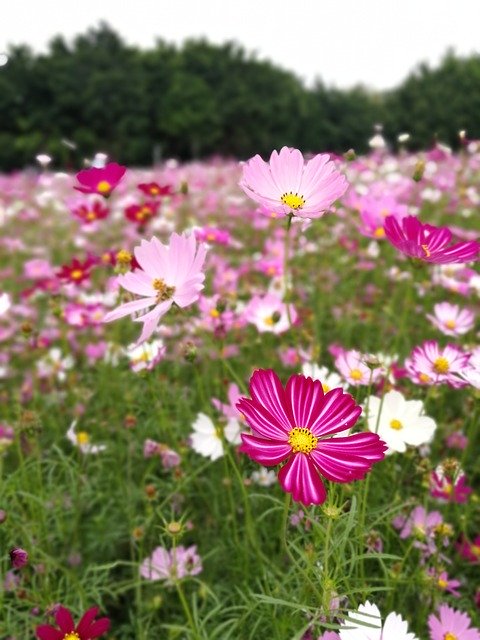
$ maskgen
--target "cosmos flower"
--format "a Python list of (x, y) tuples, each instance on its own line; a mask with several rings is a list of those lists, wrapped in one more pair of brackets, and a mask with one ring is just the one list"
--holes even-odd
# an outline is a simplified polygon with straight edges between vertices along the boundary
[(84, 193), (92, 193), (101, 195), (108, 198), (121, 180), (126, 172), (126, 167), (120, 165), (116, 163), (110, 163), (101, 168), (95, 167), (85, 169), (76, 174), (76, 178), (80, 184), (73, 188)]
[(132, 222), (136, 223), (141, 226), (144, 225), (152, 219), (157, 213), (159, 204), (156, 202), (147, 202), (140, 205), (136, 204), (131, 205), (125, 208), (125, 215), (126, 219)]
[(339, 632), (340, 640), (419, 640), (412, 632), (408, 632), (408, 623), (402, 619), (400, 615), (394, 612), (389, 613), (382, 626), (381, 615), (377, 606), (368, 601), (359, 606), (358, 610), (354, 612), (350, 612), (343, 623)]
[(234, 417), (229, 418), (227, 424), (224, 428), (220, 426), (216, 426), (209, 416), (200, 412), (192, 426), (193, 432), (190, 437), (190, 443), (193, 450), (203, 456), (209, 458), (214, 461), (223, 456), (224, 452), (223, 448), (222, 429), (225, 439), (232, 444), (240, 444), (240, 425), (238, 420)]
[(125, 290), (143, 297), (126, 303), (105, 315), (104, 322), (109, 322), (153, 306), (151, 310), (134, 320), (143, 323), (143, 329), (137, 344), (144, 342), (153, 334), (162, 316), (175, 304), (183, 309), (197, 300), (202, 289), (205, 276), (201, 270), (206, 256), (206, 249), (203, 244), (198, 245), (193, 235), (173, 233), (167, 246), (154, 237), (150, 241), (142, 240), (141, 245), (135, 248), (134, 253), (140, 267), (134, 270), (118, 276), (118, 282)]
[(125, 353), (129, 360), (131, 369), (136, 373), (146, 370), (149, 371), (153, 370), (158, 363), (162, 360), (165, 354), (166, 350), (162, 340), (152, 340), (154, 341), (144, 343), (138, 346), (133, 344), (128, 347)]
[(348, 186), (346, 178), (338, 170), (328, 154), (318, 154), (306, 163), (300, 150), (284, 146), (279, 152), (273, 150), (268, 164), (257, 154), (243, 165), (243, 175), (239, 185), (249, 197), (273, 213), (283, 216), (291, 214), (303, 218), (318, 218), (339, 198), (344, 194)]
[(472, 542), (464, 538), (457, 544), (457, 549), (462, 557), (466, 559), (470, 562), (474, 564), (480, 564), (480, 535), (477, 535)]
[(106, 617), (95, 620), (99, 612), (98, 607), (92, 607), (84, 614), (77, 626), (76, 626), (69, 610), (63, 607), (59, 607), (56, 612), (55, 617), (55, 621), (59, 628), (57, 629), (49, 625), (39, 625), (36, 629), (36, 635), (39, 640), (92, 640), (101, 636), (108, 632), (110, 625), (110, 620)]
[(434, 497), (441, 501), (459, 503), (466, 503), (470, 494), (472, 493), (473, 489), (467, 485), (467, 479), (465, 474), (459, 466), (456, 470), (454, 474), (446, 473), (444, 466), (440, 463), (431, 474), (430, 479), (430, 494)]
[(93, 445), (90, 440), (90, 435), (84, 431), (76, 431), (76, 427), (77, 421), (73, 421), (70, 426), (66, 434), (67, 439), (84, 454), (97, 454), (106, 449), (106, 445)]
[(377, 381), (381, 375), (382, 372), (380, 368), (370, 369), (366, 364), (366, 357), (358, 351), (354, 350), (345, 351), (341, 350), (335, 359), (335, 366), (346, 381), (352, 386), (368, 385)]
[(161, 185), (156, 182), (151, 182), (149, 183), (141, 183), (137, 185), (137, 188), (141, 190), (145, 195), (152, 197), (163, 197), (172, 195), (174, 193), (172, 185)]
[(11, 301), (9, 296), (7, 293), (3, 293), (1, 294), (0, 295), (0, 316), (5, 314), (9, 309), (11, 306)]
[(89, 225), (101, 219), (105, 219), (109, 215), (110, 211), (107, 207), (105, 207), (101, 201), (96, 200), (90, 204), (83, 204), (71, 209), (72, 214), (84, 224)]
[(349, 429), (357, 422), (361, 409), (349, 394), (338, 388), (324, 394), (321, 383), (300, 375), (290, 376), (285, 389), (273, 370), (256, 370), (250, 380), (250, 398), (241, 398), (237, 405), (252, 430), (252, 434), (242, 433), (241, 451), (260, 464), (270, 466), (285, 462), (278, 475), (279, 481), (284, 491), (292, 493), (293, 499), (306, 505), (323, 503), (327, 496), (320, 474), (332, 482), (349, 482), (363, 478), (375, 462), (383, 459), (386, 446), (375, 433), (359, 433), (343, 437), (331, 438), (336, 434)]
[(260, 333), (270, 333), (279, 334), (287, 331), (290, 327), (290, 322), (293, 324), (297, 321), (297, 314), (294, 307), (290, 304), (290, 321), (288, 316), (287, 309), (287, 305), (277, 295), (269, 293), (262, 297), (257, 295), (253, 296), (246, 306), (243, 313), (243, 318), (248, 322), (255, 325), (257, 329)]
[(427, 224), (423, 224), (414, 216), (407, 216), (399, 222), (394, 216), (387, 216), (384, 224), (385, 234), (390, 243), (407, 256), (431, 263), (441, 264), (460, 263), (477, 260), (480, 249), (480, 244), (476, 241), (461, 242), (449, 246), (452, 238), (452, 233), (447, 227), (437, 227)]
[(387, 453), (406, 451), (406, 445), (418, 446), (432, 440), (436, 427), (435, 421), (424, 414), (423, 402), (419, 400), (408, 400), (399, 392), (394, 390), (388, 392), (383, 396), (383, 400), (375, 396), (371, 396), (364, 402), (369, 411), (366, 416), (369, 430), (379, 435), (387, 444), (389, 448)]
[(433, 567), (427, 571), (427, 576), (431, 579), (434, 584), (440, 591), (448, 593), (455, 597), (460, 597), (460, 593), (458, 590), (462, 583), (458, 580), (449, 578), (447, 571), (436, 571)]
[(334, 388), (342, 388), (346, 391), (347, 386), (341, 377), (336, 372), (330, 372), (325, 366), (319, 367), (316, 363), (310, 362), (305, 362), (302, 366), (302, 374), (306, 377), (310, 377), (314, 380), (319, 380), (322, 384), (323, 391), (326, 393)]
[(409, 358), (405, 359), (405, 367), (413, 382), (426, 385), (447, 383), (451, 386), (456, 387), (464, 386), (466, 383), (458, 376), (468, 368), (470, 353), (464, 353), (458, 346), (451, 344), (447, 344), (443, 349), (435, 340), (429, 340), (414, 348)]
[(9, 553), (12, 567), (18, 569), (24, 567), (28, 562), (28, 553), (24, 550), (18, 547), (14, 547), (16, 548), (11, 549)]
[(434, 305), (434, 314), (427, 314), (427, 317), (436, 328), (440, 330), (443, 334), (451, 336), (459, 336), (467, 333), (473, 328), (475, 321), (475, 315), (470, 309), (462, 308), (458, 305), (447, 302), (443, 302)]
[(428, 619), (428, 623), (430, 634), (430, 640), (480, 640), (480, 630), (470, 627), (471, 619), (467, 614), (454, 609), (443, 603), (438, 609), (437, 616), (431, 614)]
[(180, 546), (175, 547), (169, 551), (160, 546), (155, 549), (150, 557), (144, 560), (140, 568), (140, 574), (144, 579), (152, 581), (163, 581), (168, 585), (173, 585), (176, 581), (186, 577), (198, 575), (203, 569), (201, 559), (197, 552), (197, 547), (194, 545), (187, 548)]

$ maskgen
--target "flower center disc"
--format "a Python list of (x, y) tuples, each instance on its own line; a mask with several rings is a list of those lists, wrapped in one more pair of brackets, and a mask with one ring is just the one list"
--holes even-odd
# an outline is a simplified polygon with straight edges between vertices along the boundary
[(305, 204), (304, 198), (296, 193), (288, 192), (290, 193), (284, 193), (281, 197), (281, 202), (293, 210), (297, 210), (302, 208)]
[(314, 449), (316, 448), (318, 442), (318, 438), (314, 436), (308, 428), (302, 428), (294, 427), (289, 433), (288, 444), (291, 446), (294, 453), (298, 453), (300, 452), (308, 454)]
[(457, 636), (450, 632), (448, 632), (443, 636), (443, 640), (458, 640)]
[(165, 301), (171, 298), (174, 294), (175, 290), (175, 286), (168, 286), (162, 278), (157, 278), (153, 280), (152, 286), (158, 292), (157, 297), (157, 302)]
[(97, 191), (102, 194), (108, 194), (111, 190), (111, 185), (108, 181), (104, 180), (103, 180), (98, 183), (97, 187)]
[(68, 633), (64, 636), (63, 640), (81, 640), (79, 635), (75, 632), (70, 632), (72, 633)]
[(448, 372), (449, 370), (449, 364), (448, 360), (444, 357), (438, 357), (434, 362), (433, 367), (435, 372), (439, 374), (444, 374)]
[(403, 429), (403, 425), (402, 424), (399, 420), (395, 419), (392, 419), (390, 422), (390, 427), (395, 430), (399, 430)]

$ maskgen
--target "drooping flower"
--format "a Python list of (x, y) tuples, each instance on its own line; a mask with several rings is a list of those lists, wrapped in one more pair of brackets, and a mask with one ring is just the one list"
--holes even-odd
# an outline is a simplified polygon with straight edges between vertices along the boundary
[(474, 240), (465, 242), (460, 242), (449, 246), (452, 239), (452, 233), (447, 227), (437, 227), (427, 224), (423, 224), (414, 216), (408, 216), (402, 219), (401, 223), (393, 216), (389, 216), (385, 219), (384, 228), (387, 239), (399, 250), (407, 256), (431, 263), (439, 264), (462, 263), (477, 260), (480, 249), (480, 243)]
[(346, 178), (338, 170), (328, 154), (318, 154), (306, 163), (301, 152), (284, 146), (279, 152), (273, 150), (268, 164), (257, 154), (243, 165), (243, 175), (239, 185), (249, 197), (270, 211), (282, 216), (291, 214), (303, 218), (318, 218), (339, 198), (344, 194), (348, 186)]
[(447, 302), (443, 302), (434, 305), (434, 314), (427, 314), (427, 317), (436, 328), (440, 330), (443, 334), (451, 336), (458, 336), (466, 334), (473, 328), (475, 321), (475, 315), (470, 309), (462, 308), (458, 305)]
[(419, 400), (408, 400), (399, 392), (394, 390), (388, 392), (383, 396), (383, 400), (375, 396), (371, 396), (364, 402), (369, 411), (366, 416), (369, 430), (378, 434), (387, 444), (389, 448), (388, 453), (406, 451), (406, 445), (418, 446), (432, 440), (436, 427), (435, 421), (424, 414), (423, 402)]
[(429, 385), (447, 383), (451, 386), (456, 387), (464, 386), (466, 383), (459, 377), (467, 368), (471, 354), (463, 352), (459, 347), (450, 343), (443, 348), (434, 340), (429, 340), (414, 348), (410, 356), (405, 362), (405, 367), (412, 380), (416, 383)]
[(470, 626), (471, 622), (471, 618), (465, 613), (456, 610), (443, 603), (438, 609), (437, 616), (431, 614), (428, 619), (428, 623), (430, 634), (430, 640), (480, 640), (480, 631)]
[(135, 248), (134, 252), (140, 267), (132, 271), (118, 276), (118, 283), (128, 291), (143, 297), (126, 303), (105, 315), (104, 322), (109, 322), (153, 306), (151, 310), (134, 320), (143, 323), (143, 329), (137, 344), (145, 341), (153, 334), (161, 317), (175, 304), (183, 309), (197, 300), (202, 289), (205, 276), (201, 270), (206, 256), (206, 248), (202, 245), (197, 245), (194, 235), (172, 233), (168, 247), (154, 237), (150, 241), (142, 240), (141, 245)]
[(84, 193), (93, 193), (101, 195), (104, 197), (109, 197), (123, 177), (127, 168), (116, 163), (110, 163), (101, 168), (95, 167), (84, 169), (75, 175), (80, 185), (75, 186), (74, 188)]
[(363, 478), (375, 462), (383, 459), (386, 446), (376, 434), (364, 433), (332, 438), (336, 434), (349, 429), (357, 422), (361, 409), (350, 395), (337, 388), (325, 394), (321, 382), (299, 375), (290, 376), (285, 389), (273, 370), (256, 370), (250, 380), (250, 398), (241, 398), (237, 405), (252, 430), (252, 435), (243, 432), (241, 451), (260, 464), (270, 466), (285, 462), (278, 475), (279, 481), (284, 491), (292, 493), (293, 499), (306, 505), (323, 503), (327, 497), (321, 476), (333, 482), (349, 482)]
[(64, 607), (59, 606), (55, 614), (55, 622), (59, 628), (57, 629), (50, 625), (39, 625), (36, 629), (36, 635), (39, 640), (92, 640), (101, 636), (108, 632), (110, 625), (110, 620), (106, 617), (95, 620), (99, 612), (99, 607), (93, 607), (86, 611), (76, 627), (70, 611)]
[(398, 614), (394, 612), (389, 613), (382, 626), (381, 614), (378, 608), (375, 604), (366, 601), (364, 604), (360, 605), (357, 611), (350, 612), (342, 624), (339, 632), (340, 640), (419, 640), (413, 633), (408, 631), (408, 623)]
[(155, 549), (150, 557), (144, 560), (140, 568), (140, 576), (147, 580), (154, 581), (160, 580), (163, 581), (168, 585), (173, 585), (177, 581), (186, 577), (198, 575), (202, 570), (202, 560), (198, 554), (196, 544), (187, 548), (180, 546), (175, 547), (169, 551), (160, 546)]

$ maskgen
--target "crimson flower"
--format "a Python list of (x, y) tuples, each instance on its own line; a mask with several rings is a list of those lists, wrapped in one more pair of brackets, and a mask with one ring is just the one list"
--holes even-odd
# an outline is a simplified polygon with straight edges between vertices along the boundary
[(95, 260), (91, 258), (87, 258), (84, 262), (81, 262), (77, 259), (75, 257), (69, 265), (63, 265), (57, 275), (60, 278), (74, 284), (79, 284), (90, 277), (90, 271), (95, 262)]
[(127, 219), (140, 225), (143, 225), (156, 215), (158, 208), (158, 203), (154, 202), (148, 202), (141, 205), (136, 204), (128, 206), (125, 210), (125, 216)]
[(110, 163), (102, 168), (93, 167), (81, 171), (75, 175), (80, 185), (73, 188), (84, 193), (90, 193), (99, 194), (105, 197), (109, 197), (124, 175), (127, 168), (116, 163)]
[(99, 611), (98, 607), (91, 607), (84, 615), (76, 627), (72, 616), (69, 610), (64, 607), (59, 607), (55, 615), (55, 621), (59, 628), (57, 629), (50, 625), (39, 625), (36, 629), (36, 635), (39, 640), (92, 640), (101, 636), (109, 630), (110, 626), (110, 620), (106, 617), (95, 620)]
[(97, 220), (106, 218), (109, 214), (109, 209), (103, 205), (100, 201), (96, 200), (92, 205), (88, 205), (84, 204), (76, 208), (72, 211), (73, 215), (79, 219), (86, 224), (91, 224)]
[(162, 186), (155, 182), (148, 183), (142, 183), (137, 185), (138, 189), (140, 189), (145, 195), (153, 197), (160, 197), (169, 196), (173, 194), (173, 187), (167, 184)]
[(273, 370), (256, 370), (250, 380), (251, 399), (242, 397), (236, 405), (254, 434), (241, 433), (241, 450), (258, 463), (269, 466), (287, 462), (279, 471), (278, 478), (284, 491), (292, 493), (293, 499), (307, 505), (324, 503), (327, 494), (320, 476), (334, 482), (345, 483), (363, 478), (375, 462), (383, 459), (387, 446), (375, 433), (358, 433), (341, 437), (331, 437), (349, 429), (357, 422), (362, 410), (352, 397), (338, 387), (324, 394), (321, 382), (302, 375), (292, 375), (284, 388)]
[(452, 239), (452, 233), (447, 227), (438, 227), (422, 223), (414, 216), (407, 216), (400, 221), (395, 216), (387, 216), (384, 223), (385, 234), (390, 243), (407, 256), (431, 263), (440, 264), (460, 263), (474, 261), (478, 259), (480, 244), (476, 241), (461, 242), (448, 246)]

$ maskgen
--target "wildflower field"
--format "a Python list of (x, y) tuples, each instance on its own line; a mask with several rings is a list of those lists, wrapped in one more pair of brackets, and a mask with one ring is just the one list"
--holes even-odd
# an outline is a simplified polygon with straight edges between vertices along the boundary
[(262, 638), (310, 640), (480, 640), (479, 403), (480, 393), (479, 272), (480, 143), (466, 141), (458, 155), (439, 145), (425, 152), (391, 155), (380, 147), (364, 157), (307, 156), (286, 147), (262, 159), (181, 164), (171, 161), (148, 171), (99, 162), (75, 175), (43, 169), (0, 176), (0, 412), (0, 639), (5, 640), (134, 640), (246, 640)]

